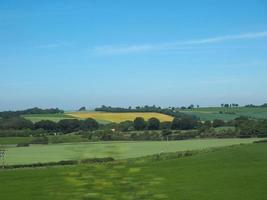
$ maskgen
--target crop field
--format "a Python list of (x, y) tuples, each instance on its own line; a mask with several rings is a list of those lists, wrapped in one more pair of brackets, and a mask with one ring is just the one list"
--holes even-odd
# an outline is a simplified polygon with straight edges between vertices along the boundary
[(111, 157), (118, 159), (134, 158), (149, 155), (170, 152), (204, 149), (212, 147), (217, 147), (233, 145), (238, 144), (243, 144), (250, 143), (259, 139), (249, 138), (251, 139), (198, 139), (178, 141), (157, 141), (135, 142), (100, 142), (68, 143), (60, 144), (38, 145), (31, 145), (28, 147), (11, 147), (9, 146), (5, 149), (7, 150), (5, 160), (6, 164), (25, 164), (43, 162), (48, 162), (64, 160), (79, 160), (87, 158), (92, 158)]
[(99, 112), (75, 112), (71, 113), (67, 113), (66, 115), (73, 117), (80, 118), (80, 119), (93, 118), (99, 121), (110, 122), (120, 122), (124, 121), (129, 120), (133, 121), (136, 117), (142, 117), (146, 120), (147, 120), (152, 117), (156, 117), (157, 118), (161, 121), (172, 121), (173, 117), (163, 114), (151, 112), (147, 112), (143, 113), (139, 112), (119, 113)]
[(213, 200), (223, 200), (227, 199), (242, 200), (261, 200), (266, 199), (267, 195), (266, 184), (267, 186), (267, 143), (260, 144), (250, 144), (227, 147), (214, 151), (203, 152), (189, 157), (177, 158), (166, 160), (150, 161), (146, 160), (133, 162), (120, 162), (101, 164), (79, 165), (75, 166), (55, 167), (40, 168), (30, 169), (4, 170), (0, 171), (0, 199), (10, 200), (17, 199), (22, 199), (32, 200), (37, 199), (44, 200), (48, 199), (59, 200), (87, 199), (102, 200), (135, 200), (139, 199), (148, 200)]
[[(120, 122), (124, 121), (129, 120), (133, 121), (136, 117), (142, 117), (146, 120), (152, 117), (156, 117), (161, 121), (172, 121), (173, 117), (163, 114), (150, 112), (146, 113), (135, 112), (131, 113), (120, 113), (98, 112), (67, 112), (63, 114), (41, 114), (23, 115), (23, 117), (32, 121), (33, 122), (37, 122), (43, 120), (51, 120), (57, 122), (63, 119), (74, 119), (72, 118), (80, 119), (93, 118), (97, 120), (97, 121), (101, 123)], [(225, 121), (232, 120), (240, 116), (247, 116), (252, 118), (263, 119), (267, 119), (267, 108), (263, 107), (264, 108), (255, 107), (257, 108), (249, 108), (245, 107), (231, 108), (208, 107), (206, 108), (197, 108), (189, 110), (178, 110), (181, 112), (194, 115), (200, 118), (202, 121), (207, 120), (221, 119)]]
[(60, 114), (33, 114), (23, 115), (21, 116), (29, 120), (30, 120), (35, 123), (36, 122), (43, 120), (50, 120), (56, 122), (57, 122), (63, 119), (73, 119), (73, 117), (68, 115), (59, 113)]
[(250, 108), (246, 107), (228, 108), (212, 107), (209, 107), (205, 108), (197, 108), (189, 110), (178, 110), (181, 112), (190, 114), (194, 115), (198, 117), (202, 120), (209, 120), (220, 119), (226, 121), (232, 120), (240, 116), (245, 116), (260, 119), (267, 119), (267, 108), (265, 107), (260, 107)]

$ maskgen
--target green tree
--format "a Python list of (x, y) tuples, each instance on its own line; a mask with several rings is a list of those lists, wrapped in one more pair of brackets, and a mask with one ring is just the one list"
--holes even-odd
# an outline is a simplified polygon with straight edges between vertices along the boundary
[(213, 126), (214, 128), (218, 127), (225, 126), (225, 122), (224, 121), (219, 119), (215, 119), (214, 121), (213, 119)]
[(158, 130), (160, 126), (160, 122), (157, 118), (153, 117), (149, 119), (148, 122), (147, 126), (148, 130)]
[(85, 120), (81, 122), (81, 129), (84, 130), (97, 130), (99, 128), (99, 124), (98, 123), (95, 119), (91, 118), (89, 118), (85, 119)]
[(79, 130), (81, 126), (81, 122), (79, 120), (75, 119), (62, 119), (64, 120), (60, 120), (58, 123), (58, 126), (59, 130), (65, 133), (67, 133), (77, 131)]
[(124, 132), (129, 131), (133, 129), (133, 122), (128, 120), (126, 121), (124, 121), (118, 124), (120, 125), (118, 126), (119, 130)]
[(135, 130), (144, 130), (146, 126), (146, 122), (145, 122), (144, 118), (140, 117), (136, 117), (138, 118), (135, 118), (134, 122), (134, 126)]
[(40, 121), (35, 123), (34, 126), (35, 129), (43, 129), (47, 131), (56, 131), (57, 129), (57, 123), (54, 122), (50, 120), (42, 120)]
[(171, 129), (171, 125), (172, 123), (168, 121), (164, 121), (166, 122), (161, 122), (160, 125), (160, 129), (165, 130)]

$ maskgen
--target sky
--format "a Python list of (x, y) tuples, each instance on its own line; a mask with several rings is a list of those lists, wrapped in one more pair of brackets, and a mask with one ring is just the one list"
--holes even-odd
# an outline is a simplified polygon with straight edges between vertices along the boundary
[(27, 0), (0, 0), (0, 110), (12, 110), (23, 109), (37, 106), (42, 108), (57, 107), (67, 110), (77, 109), (82, 106), (92, 108), (103, 105), (118, 106), (156, 105), (165, 107), (195, 104), (202, 106), (217, 106), (222, 103), (255, 104), (261, 104), (267, 101), (267, 0), (225, 0), (221, 1), (213, 0), (111, 0), (60, 0), (33, 1)]

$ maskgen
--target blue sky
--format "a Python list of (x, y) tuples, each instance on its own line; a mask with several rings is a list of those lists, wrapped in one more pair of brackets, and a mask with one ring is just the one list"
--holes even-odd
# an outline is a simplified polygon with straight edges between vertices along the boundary
[(199, 1), (187, 0), (182, 1), (172, 0), (145, 1), (137, 0), (133, 1), (101, 0), (58, 1), (54, 0), (38, 1), (0, 0), (0, 110), (21, 109), (37, 106), (42, 107), (58, 107), (68, 110), (76, 109), (80, 106), (86, 106), (92, 108), (103, 104), (115, 106), (143, 105), (178, 106), (193, 104), (198, 104), (202, 106), (215, 106), (223, 103), (256, 104), (267, 103), (267, 0), (226, 0), (222, 1), (208, 0)]

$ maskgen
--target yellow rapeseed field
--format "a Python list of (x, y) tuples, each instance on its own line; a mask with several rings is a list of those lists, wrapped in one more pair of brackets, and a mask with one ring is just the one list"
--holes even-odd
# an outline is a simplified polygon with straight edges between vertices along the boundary
[(147, 120), (152, 117), (156, 117), (157, 118), (161, 121), (172, 121), (173, 119), (173, 117), (168, 115), (158, 113), (150, 112), (143, 113), (141, 112), (135, 112), (123, 113), (119, 113), (99, 112), (73, 112), (71, 113), (67, 113), (67, 115), (82, 119), (91, 118), (92, 118), (99, 121), (121, 122), (124, 121), (129, 120), (133, 121), (136, 117), (142, 117), (146, 120)]

